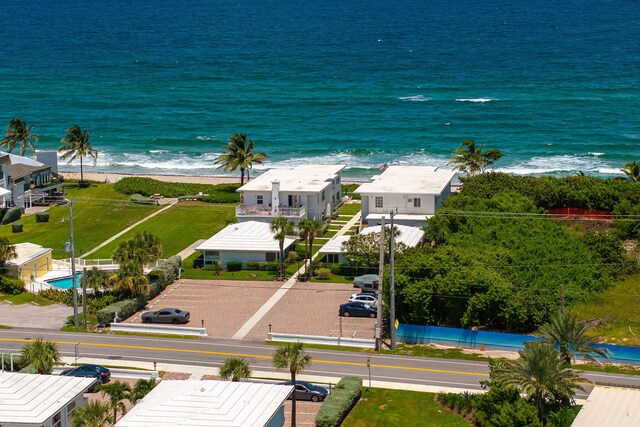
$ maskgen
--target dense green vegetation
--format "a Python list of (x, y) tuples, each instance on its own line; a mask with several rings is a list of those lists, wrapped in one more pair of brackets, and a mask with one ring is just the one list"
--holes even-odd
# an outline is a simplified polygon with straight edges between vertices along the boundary
[[(75, 197), (75, 202), (73, 206), (76, 256), (78, 256), (98, 245), (112, 236), (158, 209), (158, 206), (132, 204), (128, 201), (128, 197), (114, 191), (112, 185), (92, 183), (89, 188), (79, 188), (75, 183), (67, 183), (66, 188), (68, 198)], [(64, 206), (55, 206), (48, 209), (50, 216), (49, 222), (36, 222), (36, 215), (31, 215), (20, 219), (24, 226), (24, 231), (17, 234), (12, 233), (10, 225), (0, 226), (0, 236), (5, 236), (9, 238), (12, 244), (24, 242), (36, 243), (53, 249), (53, 257), (57, 259), (68, 258), (69, 254), (65, 252), (65, 242), (69, 240), (69, 208)]]
[(114, 188), (117, 192), (128, 195), (138, 194), (144, 196), (150, 196), (154, 194), (159, 194), (165, 197), (176, 198), (182, 196), (195, 196), (202, 193), (202, 201), (214, 203), (236, 203), (240, 201), (240, 195), (235, 191), (240, 186), (237, 184), (220, 184), (216, 185), (185, 183), (166, 182), (142, 177), (128, 177), (120, 180), (114, 184)]
[(544, 323), (560, 302), (562, 285), (565, 303), (570, 306), (584, 302), (609, 288), (620, 274), (631, 273), (637, 269), (637, 263), (626, 256), (617, 233), (606, 231), (581, 230), (579, 234), (546, 216), (544, 209), (559, 206), (596, 208), (600, 209), (633, 200), (639, 194), (632, 183), (583, 177), (557, 178), (514, 177), (503, 174), (490, 173), (466, 179), (462, 194), (450, 196), (440, 211), (430, 220), (427, 235), (432, 244), (424, 248), (406, 250), (397, 256), (396, 281), (398, 312), (401, 321), (418, 324), (435, 324), (467, 327), (478, 326), (513, 331), (533, 331)]
[(334, 388), (329, 396), (325, 399), (316, 416), (315, 423), (316, 427), (332, 427), (341, 425), (341, 423), (347, 416), (351, 410), (359, 402), (362, 392), (362, 378), (352, 376), (342, 378)]
[(450, 412), (436, 403), (434, 394), (412, 391), (372, 388), (362, 391), (362, 398), (351, 412), (342, 425), (346, 427), (428, 427), (454, 427), (471, 425), (461, 417)]

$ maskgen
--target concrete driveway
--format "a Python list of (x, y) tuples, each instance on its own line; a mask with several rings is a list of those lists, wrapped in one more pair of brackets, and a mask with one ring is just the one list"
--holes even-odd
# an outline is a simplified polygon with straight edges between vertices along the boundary
[(58, 330), (66, 324), (68, 316), (73, 315), (73, 308), (59, 304), (44, 306), (39, 306), (27, 303), (19, 305), (0, 303), (0, 324), (15, 327), (24, 327), (54, 330)]

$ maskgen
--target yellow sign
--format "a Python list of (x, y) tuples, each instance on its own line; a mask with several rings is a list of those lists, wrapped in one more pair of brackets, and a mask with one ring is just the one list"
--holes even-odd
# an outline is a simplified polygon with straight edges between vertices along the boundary
[(396, 319), (394, 326), (395, 326), (395, 329), (398, 329), (399, 325), (399, 321)]

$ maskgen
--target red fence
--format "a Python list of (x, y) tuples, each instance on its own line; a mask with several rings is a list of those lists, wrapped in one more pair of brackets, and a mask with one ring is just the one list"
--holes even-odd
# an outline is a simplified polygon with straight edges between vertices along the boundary
[(548, 210), (551, 215), (566, 217), (569, 218), (582, 218), (608, 220), (613, 220), (614, 217), (611, 212), (602, 210), (596, 210), (576, 208), (560, 208)]

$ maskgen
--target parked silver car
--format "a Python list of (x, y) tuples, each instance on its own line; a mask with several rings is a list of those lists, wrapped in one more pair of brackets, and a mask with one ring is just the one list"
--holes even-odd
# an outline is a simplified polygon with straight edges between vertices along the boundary
[(158, 311), (150, 312), (146, 312), (142, 314), (141, 319), (143, 323), (162, 323), (181, 324), (185, 324), (189, 322), (190, 317), (190, 313), (176, 308), (164, 308)]

